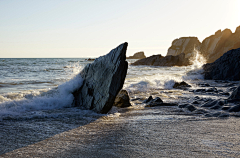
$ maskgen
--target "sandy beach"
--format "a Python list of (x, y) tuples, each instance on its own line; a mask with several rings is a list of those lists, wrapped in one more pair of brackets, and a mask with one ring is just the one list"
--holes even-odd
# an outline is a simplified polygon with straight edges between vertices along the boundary
[(104, 116), (88, 124), (59, 134), (39, 142), (1, 155), (1, 157), (238, 157), (240, 154), (240, 139), (239, 135), (240, 127), (239, 118), (233, 117), (224, 119), (216, 118), (208, 118), (195, 115), (180, 114), (177, 108), (161, 107), (156, 108), (149, 108), (137, 110), (125, 110), (120, 113), (120, 116), (115, 115), (109, 117)]

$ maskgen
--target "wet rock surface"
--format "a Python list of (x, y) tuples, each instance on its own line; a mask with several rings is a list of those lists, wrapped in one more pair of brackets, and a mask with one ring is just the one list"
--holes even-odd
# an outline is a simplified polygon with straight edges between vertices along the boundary
[[(240, 79), (240, 68), (239, 70), (240, 64), (240, 48), (238, 49), (234, 49), (229, 51), (222, 56), (218, 59), (215, 62), (203, 65), (205, 79), (218, 80), (222, 80), (239, 81)], [(232, 85), (228, 85), (226, 86), (230, 86)]]
[(122, 108), (131, 106), (130, 101), (130, 99), (127, 91), (125, 90), (120, 90), (120, 91), (116, 97), (116, 98), (113, 105), (114, 106)]
[(85, 109), (89, 109), (99, 113), (107, 113), (112, 107), (115, 99), (118, 93), (122, 88), (124, 83), (127, 72), (128, 64), (125, 60), (126, 60), (126, 52), (128, 44), (127, 43), (123, 43), (116, 48), (110, 51), (107, 55), (97, 58), (93, 63), (89, 64), (81, 71), (80, 75), (84, 79), (82, 87), (74, 93), (75, 101), (75, 106), (84, 108)]
[[(201, 83), (197, 82), (195, 85), (191, 83), (191, 87), (188, 87), (188, 83), (184, 82), (183, 81), (183, 85), (187, 85), (188, 89), (182, 88), (177, 89), (177, 88), (167, 91), (162, 91), (159, 93), (155, 93), (144, 100), (140, 103), (145, 105), (145, 107), (170, 107), (168, 108), (175, 107), (179, 107), (179, 114), (181, 113), (184, 115), (200, 115), (204, 117), (215, 117), (224, 118), (233, 116), (235, 117), (239, 117), (240, 107), (240, 98), (239, 100), (240, 95), (239, 90), (240, 88), (235, 86), (239, 83), (235, 82), (231, 83), (227, 81), (217, 80), (216, 81), (206, 82)], [(174, 93), (180, 90), (182, 94), (187, 93), (187, 97), (179, 96), (178, 99), (169, 97), (170, 93)], [(164, 100), (159, 94), (164, 94), (164, 96), (170, 99)], [(181, 86), (181, 81), (175, 85)], [(136, 100), (132, 100), (133, 103)]]
[(185, 88), (190, 87), (192, 86), (188, 84), (184, 81), (180, 82), (175, 82), (175, 85), (174, 83), (173, 88), (182, 89), (187, 89)]

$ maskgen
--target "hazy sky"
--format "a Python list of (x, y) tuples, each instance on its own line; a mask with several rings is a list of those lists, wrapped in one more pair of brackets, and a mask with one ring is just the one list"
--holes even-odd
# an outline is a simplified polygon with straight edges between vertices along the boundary
[(123, 42), (129, 42), (127, 56), (132, 55), (138, 51), (144, 51), (147, 56), (154, 54), (160, 54), (165, 55), (173, 40), (180, 37), (195, 36), (201, 41), (206, 37), (212, 35), (218, 30), (228, 28), (235, 32), (236, 27), (240, 25), (240, 0), (143, 0), (120, 0), (116, 1), (112, 0), (18, 0), (0, 0), (0, 58), (10, 57), (97, 57), (105, 54)]

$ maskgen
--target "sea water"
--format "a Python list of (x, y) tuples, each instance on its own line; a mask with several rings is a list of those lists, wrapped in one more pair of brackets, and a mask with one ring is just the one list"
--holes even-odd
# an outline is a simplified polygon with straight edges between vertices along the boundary
[[(118, 109), (114, 107), (109, 113), (105, 115), (95, 113), (89, 110), (83, 110), (77, 107), (73, 107), (72, 103), (74, 98), (72, 92), (80, 87), (83, 81), (79, 73), (84, 67), (93, 61), (88, 61), (84, 58), (36, 58), (32, 59), (26, 58), (11, 59), (3, 58), (0, 61), (0, 145), (1, 147), (0, 154), (43, 140), (57, 134), (89, 123), (101, 117), (118, 118), (121, 114)], [(123, 89), (126, 89), (129, 93), (130, 99), (141, 98), (136, 101), (131, 101), (132, 106), (131, 109), (135, 119), (157, 119), (161, 120), (170, 119), (175, 119), (175, 116), (161, 116), (162, 113), (157, 110), (153, 110), (139, 111), (139, 109), (144, 109), (145, 104), (141, 102), (150, 96), (159, 97), (165, 102), (173, 102), (178, 101), (178, 103), (186, 101), (191, 102), (192, 94), (185, 91), (172, 88), (175, 82), (184, 81), (193, 86), (190, 89), (199, 88), (195, 85), (203, 81), (203, 77), (201, 67), (203, 63), (200, 57), (196, 56), (193, 61), (193, 65), (180, 67), (175, 67), (133, 66), (130, 64), (137, 60), (128, 60), (129, 66)], [(204, 81), (205, 82), (214, 82), (212, 81)], [(187, 100), (180, 98), (188, 98)]]
[[(66, 108), (72, 106), (73, 97), (72, 92), (81, 86), (82, 82), (82, 79), (79, 73), (87, 64), (92, 63), (84, 58), (14, 58), (5, 58), (0, 60), (0, 120), (6, 117), (18, 117), (27, 112), (38, 112), (42, 110)], [(191, 81), (199, 79), (203, 79), (200, 70), (188, 75), (186, 73), (194, 69), (199, 69), (201, 65), (196, 65), (200, 63), (195, 61), (195, 65), (180, 67), (164, 67), (142, 66), (132, 66), (131, 63), (137, 60), (128, 60), (129, 64), (129, 67), (127, 75), (123, 88), (127, 90), (132, 98), (140, 97), (147, 97), (154, 91), (167, 89), (166, 90), (171, 89), (176, 81), (179, 82), (185, 80)]]

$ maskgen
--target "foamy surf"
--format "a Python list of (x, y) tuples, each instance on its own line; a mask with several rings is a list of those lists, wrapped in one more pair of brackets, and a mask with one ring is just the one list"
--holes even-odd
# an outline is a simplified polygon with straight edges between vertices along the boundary
[[(72, 93), (76, 90), (81, 87), (83, 80), (80, 75), (76, 75), (75, 77), (68, 81), (60, 85), (56, 88), (46, 91), (42, 92), (38, 91), (37, 92), (28, 94), (29, 93), (23, 93), (17, 97), (12, 98), (15, 100), (12, 100), (9, 98), (2, 96), (1, 95), (0, 112), (0, 119), (2, 118), (11, 116), (11, 117), (15, 116), (19, 116), (27, 112), (32, 112), (42, 110), (58, 109), (62, 108), (71, 107), (74, 99), (74, 97)], [(11, 94), (8, 94), (4, 96), (8, 96)], [(31, 114), (35, 114), (37, 113), (33, 113)]]

